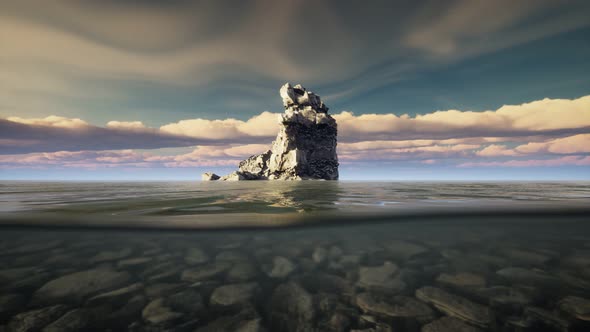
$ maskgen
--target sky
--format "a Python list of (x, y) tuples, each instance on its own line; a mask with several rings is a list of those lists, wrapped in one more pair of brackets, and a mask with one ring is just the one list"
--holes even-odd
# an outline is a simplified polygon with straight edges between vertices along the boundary
[(277, 90), (286, 82), (300, 83), (322, 97), (338, 124), (338, 153), (342, 180), (590, 180), (590, 1), (534, 0), (370, 1), (254, 1), (56, 0), (48, 7), (43, 0), (0, 1), (0, 180), (196, 180), (204, 170), (224, 174), (236, 169), (240, 160), (267, 150), (278, 131), (277, 115), (284, 110)]

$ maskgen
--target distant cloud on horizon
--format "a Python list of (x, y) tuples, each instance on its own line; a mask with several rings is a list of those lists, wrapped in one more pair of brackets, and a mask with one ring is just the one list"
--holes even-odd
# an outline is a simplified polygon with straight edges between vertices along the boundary
[[(590, 95), (574, 99), (545, 99), (517, 105), (506, 105), (494, 111), (475, 112), (454, 110), (440, 111), (415, 116), (388, 114), (367, 114), (355, 115), (349, 112), (334, 114), (339, 127), (338, 156), (343, 164), (361, 162), (393, 160), (426, 164), (449, 163), (462, 167), (491, 166), (512, 166), (588, 165), (586, 156), (590, 151)], [(0, 167), (16, 168), (39, 167), (75, 167), (90, 168), (113, 167), (193, 167), (237, 164), (239, 160), (268, 149), (278, 129), (278, 114), (264, 112), (245, 121), (230, 118), (217, 120), (189, 119), (164, 125), (158, 128), (148, 128), (140, 121), (109, 121), (105, 127), (94, 126), (81, 119), (55, 116), (28, 119), (15, 117), (0, 120)], [(192, 152), (173, 155), (159, 155), (157, 149), (165, 147), (186, 147), (197, 146)], [(131, 149), (153, 149), (155, 152), (136, 152)], [(521, 160), (503, 160), (506, 158), (521, 158)]]

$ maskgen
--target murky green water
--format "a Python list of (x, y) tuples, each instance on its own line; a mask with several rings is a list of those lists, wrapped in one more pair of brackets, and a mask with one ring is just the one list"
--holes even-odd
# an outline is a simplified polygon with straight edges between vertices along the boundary
[(588, 331), (590, 316), (590, 185), (582, 183), (435, 183), (249, 182), (228, 184), (206, 183), (4, 183), (0, 188), (0, 241), (0, 326), (9, 331), (442, 331)]

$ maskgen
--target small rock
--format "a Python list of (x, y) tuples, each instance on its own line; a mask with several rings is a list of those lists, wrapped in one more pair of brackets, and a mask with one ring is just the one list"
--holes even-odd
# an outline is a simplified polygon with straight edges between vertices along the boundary
[(192, 247), (192, 248), (187, 249), (184, 256), (184, 260), (186, 264), (191, 265), (196, 265), (205, 263), (209, 261), (209, 256), (201, 249), (196, 247)]
[(175, 321), (182, 317), (184, 315), (181, 313), (175, 312), (170, 309), (164, 305), (164, 298), (159, 298), (154, 300), (153, 300), (143, 309), (142, 314), (143, 319), (147, 322), (154, 325), (165, 325)]
[(521, 264), (530, 265), (543, 265), (551, 260), (551, 256), (532, 251), (522, 249), (512, 248), (500, 250), (504, 256), (508, 258), (510, 262), (517, 265)]
[(187, 285), (180, 283), (156, 283), (158, 284), (153, 284), (145, 287), (145, 294), (150, 298), (164, 297), (168, 295), (176, 292), (185, 287)]
[(348, 296), (354, 294), (354, 286), (348, 280), (333, 274), (318, 272), (317, 272), (304, 275), (297, 279), (305, 288), (314, 293), (322, 292), (338, 294), (340, 296)]
[(590, 290), (590, 278), (583, 277), (581, 278), (569, 272), (565, 271), (561, 271), (557, 273), (558, 280), (565, 282), (569, 286), (575, 290), (580, 291), (587, 294)]
[(458, 319), (451, 317), (446, 316), (427, 324), (422, 327), (421, 332), (480, 332), (481, 330), (475, 327), (466, 324), (462, 321)]
[(234, 264), (232, 268), (228, 271), (227, 275), (227, 279), (231, 282), (247, 281), (256, 278), (259, 272), (257, 267), (253, 264), (249, 262), (239, 262)]
[(578, 250), (573, 253), (563, 258), (562, 263), (565, 265), (574, 267), (580, 269), (582, 269), (590, 267), (590, 250)]
[(40, 330), (59, 318), (67, 311), (67, 307), (63, 305), (56, 305), (54, 306), (46, 307), (41, 309), (33, 310), (21, 313), (14, 316), (8, 324), (8, 331), (17, 332), (31, 332)]
[(359, 266), (360, 263), (362, 259), (362, 255), (354, 255), (350, 254), (352, 255), (343, 255), (341, 256), (337, 259), (331, 261), (328, 267), (332, 270), (345, 270), (354, 268)]
[(427, 252), (428, 250), (427, 248), (416, 244), (401, 240), (392, 240), (387, 242), (385, 246), (388, 251), (391, 255), (393, 257), (397, 259), (404, 260), (408, 259), (423, 253)]
[(150, 275), (152, 276), (147, 277), (147, 281), (151, 282), (155, 282), (168, 281), (178, 280), (182, 271), (182, 268), (173, 268), (167, 271), (162, 272), (158, 274)]
[(216, 288), (211, 295), (210, 304), (214, 306), (228, 307), (242, 304), (246, 303), (251, 300), (254, 296), (258, 289), (258, 284), (254, 283), (242, 283), (240, 284), (234, 284), (226, 285)]
[(319, 313), (323, 314), (323, 316), (328, 317), (333, 313), (340, 304), (339, 300), (341, 300), (337, 294), (321, 292), (316, 294), (315, 291), (313, 296), (314, 300), (314, 305)]
[(53, 276), (49, 273), (46, 270), (32, 267), (26, 267), (24, 268), (17, 268), (0, 270), (0, 290), (4, 293), (14, 292), (19, 293), (23, 291), (31, 291), (38, 288)]
[(486, 300), (492, 307), (501, 308), (506, 308), (518, 311), (533, 302), (533, 297), (526, 292), (517, 288), (502, 286), (495, 286), (488, 288), (484, 288), (478, 289), (475, 293)]
[(101, 322), (106, 326), (112, 327), (112, 330), (116, 331), (123, 330), (134, 320), (138, 317), (140, 317), (143, 309), (144, 309), (148, 302), (147, 298), (142, 295), (135, 295), (130, 299), (121, 307), (117, 310), (105, 316), (99, 318)]
[(91, 298), (87, 301), (87, 305), (91, 306), (95, 306), (107, 303), (118, 303), (121, 301), (126, 299), (142, 290), (144, 286), (142, 283), (136, 283), (123, 288), (122, 288), (95, 296)]
[(167, 261), (163, 262), (155, 263), (145, 267), (140, 273), (139, 271), (139, 276), (142, 278), (148, 278), (151, 276), (156, 275), (167, 272), (174, 269), (178, 269), (178, 264), (175, 262), (170, 261)]
[(297, 267), (288, 259), (284, 257), (280, 256), (275, 256), (273, 259), (272, 269), (267, 269), (267, 275), (272, 278), (284, 278), (291, 274)]
[(492, 317), (489, 308), (475, 303), (461, 297), (449, 293), (441, 289), (433, 287), (427, 286), (416, 290), (416, 297), (425, 302), (430, 303), (442, 312), (454, 317), (458, 318), (475, 325), (486, 328), (492, 321)]
[(434, 311), (427, 305), (422, 302), (410, 297), (402, 296), (386, 297), (364, 292), (366, 293), (361, 293), (356, 296), (356, 303), (359, 308), (365, 312), (374, 315), (382, 317), (391, 318), (413, 319), (420, 323), (431, 321), (435, 316)]
[(138, 258), (134, 258), (122, 260), (118, 262), (117, 266), (120, 268), (130, 268), (147, 265), (148, 264), (154, 260), (150, 257), (140, 257)]
[(227, 175), (223, 176), (218, 180), (222, 181), (238, 181), (247, 180), (247, 178), (243, 173), (238, 171), (235, 171)]
[(188, 289), (181, 291), (170, 296), (165, 299), (164, 304), (169, 307), (174, 311), (193, 314), (203, 311), (205, 307), (203, 299), (199, 292), (194, 289)]
[(452, 274), (442, 273), (437, 277), (436, 281), (441, 284), (447, 286), (458, 288), (466, 288), (485, 287), (486, 282), (485, 278), (479, 275), (471, 273), (459, 273), (451, 275)]
[(202, 281), (214, 278), (220, 276), (230, 268), (232, 264), (227, 262), (214, 262), (209, 264), (190, 269), (184, 270), (181, 275), (181, 280), (192, 282)]
[(216, 174), (211, 172), (207, 172), (202, 174), (201, 179), (203, 181), (213, 181), (221, 179), (219, 178), (221, 177)]
[(568, 296), (559, 301), (558, 306), (561, 311), (569, 316), (582, 321), (590, 322), (590, 300), (584, 298), (573, 296)]
[(35, 303), (47, 303), (61, 301), (67, 301), (76, 303), (80, 302), (88, 296), (105, 291), (108, 291), (124, 285), (130, 280), (131, 276), (126, 272), (120, 272), (109, 269), (99, 268), (74, 273), (60, 277), (48, 282), (35, 292), (33, 299)]
[(351, 322), (350, 318), (343, 314), (338, 312), (335, 312), (330, 318), (328, 323), (328, 327), (330, 331), (337, 332), (346, 332), (350, 330)]
[(542, 325), (547, 327), (551, 327), (563, 332), (569, 331), (570, 326), (570, 322), (565, 319), (554, 313), (541, 308), (533, 307), (529, 307), (525, 309), (525, 314), (529, 319), (538, 323), (535, 325)]
[(358, 286), (365, 289), (369, 289), (385, 291), (396, 293), (402, 291), (406, 285), (401, 279), (395, 276), (399, 272), (398, 266), (390, 262), (385, 262), (382, 266), (376, 267), (359, 267), (359, 275)]
[(242, 252), (234, 250), (231, 250), (227, 251), (223, 251), (217, 255), (215, 256), (215, 260), (218, 261), (227, 261), (231, 262), (242, 261), (248, 261), (249, 259), (248, 255)]
[(518, 267), (509, 267), (497, 271), (496, 274), (509, 280), (513, 282), (520, 282), (526, 284), (530, 284), (540, 286), (552, 286), (559, 285), (560, 281), (555, 278), (542, 271), (522, 268)]
[(280, 285), (275, 289), (271, 297), (270, 304), (270, 311), (269, 320), (272, 331), (282, 331), (293, 332), (310, 331), (314, 329), (315, 310), (312, 296), (302, 287), (298, 284), (294, 282), (290, 282)]
[(328, 251), (325, 249), (321, 247), (319, 247), (315, 249), (312, 255), (312, 259), (315, 263), (320, 264), (322, 263), (327, 259), (328, 255)]
[(75, 309), (68, 312), (52, 323), (44, 328), (41, 332), (70, 332), (81, 331), (92, 327), (94, 317), (92, 311), (88, 309)]
[(504, 321), (504, 324), (506, 328), (506, 330), (513, 331), (530, 331), (532, 326), (534, 322), (532, 320), (525, 317), (525, 318), (518, 316), (509, 316), (511, 317), (507, 317)]

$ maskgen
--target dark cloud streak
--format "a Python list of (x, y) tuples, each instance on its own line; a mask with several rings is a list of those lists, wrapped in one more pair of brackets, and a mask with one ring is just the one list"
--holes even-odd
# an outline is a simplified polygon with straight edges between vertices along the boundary
[[(87, 126), (80, 128), (65, 128), (45, 126), (38, 126), (13, 122), (0, 118), (0, 154), (20, 154), (36, 152), (74, 151), (89, 150), (149, 149), (154, 149), (170, 147), (185, 147), (199, 145), (211, 145), (226, 144), (232, 140), (218, 139), (214, 140), (174, 135), (158, 132), (154, 130), (129, 130)], [(243, 138), (240, 142), (254, 141), (255, 139)]]

